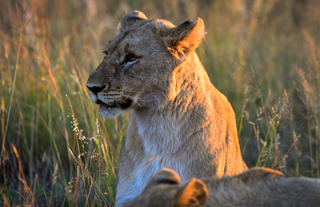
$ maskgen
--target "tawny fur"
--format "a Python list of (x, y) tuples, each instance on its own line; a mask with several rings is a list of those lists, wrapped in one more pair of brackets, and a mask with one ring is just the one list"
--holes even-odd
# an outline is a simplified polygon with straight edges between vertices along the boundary
[(219, 207), (320, 207), (320, 179), (315, 179), (302, 177), (298, 178), (288, 177), (283, 176), (280, 172), (264, 168), (258, 168), (249, 170), (241, 174), (235, 176), (218, 178), (219, 177), (200, 179), (192, 179), (184, 184), (180, 184), (180, 179), (178, 174), (174, 171), (170, 169), (164, 169), (151, 179), (142, 193), (135, 199), (126, 204), (127, 207)]
[[(109, 43), (105, 50), (106, 55), (103, 61), (88, 79), (87, 85), (91, 90), (92, 99), (100, 105), (100, 110), (102, 114), (110, 117), (118, 115), (124, 110), (121, 104), (132, 101), (131, 107), (132, 111), (126, 137), (123, 142), (120, 156), (116, 197), (118, 205), (139, 195), (149, 179), (164, 167), (172, 168), (180, 174), (182, 181), (186, 181), (192, 177), (234, 175), (247, 169), (240, 152), (234, 111), (225, 96), (216, 89), (211, 82), (195, 51), (205, 33), (203, 20), (198, 18), (194, 21), (188, 21), (177, 26), (165, 20), (150, 20), (141, 12), (135, 11), (126, 15), (121, 22), (120, 31)], [(134, 54), (136, 58), (130, 58), (127, 54)]]

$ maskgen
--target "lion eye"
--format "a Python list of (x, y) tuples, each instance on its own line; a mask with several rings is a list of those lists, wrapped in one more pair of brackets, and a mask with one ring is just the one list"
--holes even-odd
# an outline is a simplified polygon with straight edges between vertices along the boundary
[(130, 67), (132, 65), (137, 62), (139, 57), (135, 55), (132, 53), (128, 53), (122, 63), (123, 67), (126, 68)]
[(125, 58), (125, 62), (130, 62), (135, 61), (138, 57), (135, 55), (131, 53), (130, 53), (128, 54), (127, 54)]

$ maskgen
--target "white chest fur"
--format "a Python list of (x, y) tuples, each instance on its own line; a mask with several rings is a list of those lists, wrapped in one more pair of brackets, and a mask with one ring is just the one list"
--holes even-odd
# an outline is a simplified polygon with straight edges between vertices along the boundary
[[(136, 163), (135, 168), (128, 181), (122, 180), (117, 194), (124, 199), (128, 199), (136, 197), (147, 183), (151, 177), (157, 173), (160, 170), (165, 167), (173, 169), (183, 174), (184, 167), (182, 164), (183, 162), (179, 161), (180, 157), (175, 155), (177, 151), (183, 144), (183, 140), (180, 133), (180, 129), (181, 125), (177, 123), (175, 118), (171, 117), (168, 119), (161, 116), (154, 116), (156, 115), (143, 119), (138, 118), (134, 120), (136, 124), (138, 135), (143, 145), (144, 153), (143, 159)], [(129, 139), (137, 139), (137, 137), (126, 137)], [(120, 195), (122, 190), (124, 195), (120, 196)], [(124, 188), (124, 190), (120, 189)]]
[[(151, 178), (160, 170), (164, 168), (169, 168), (174, 169), (177, 171), (183, 171), (183, 166), (177, 161), (173, 158), (169, 156), (157, 155), (146, 158), (141, 161), (135, 169), (128, 181), (121, 181), (125, 185), (119, 186), (117, 194), (121, 197), (121, 201), (124, 201), (128, 199), (132, 199), (138, 196)], [(186, 179), (183, 175), (180, 180), (185, 181)]]
[(148, 119), (140, 120), (138, 118), (137, 123), (138, 133), (142, 140), (144, 147), (145, 153), (150, 156), (158, 156), (163, 157), (169, 156), (175, 153), (183, 143), (183, 139), (181, 131), (181, 124), (177, 122), (174, 116), (167, 117), (159, 116), (154, 115)]

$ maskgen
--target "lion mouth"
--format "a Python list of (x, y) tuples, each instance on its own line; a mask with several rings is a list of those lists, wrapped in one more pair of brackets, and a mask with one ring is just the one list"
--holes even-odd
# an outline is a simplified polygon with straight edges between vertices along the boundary
[(109, 103), (106, 103), (98, 99), (96, 102), (96, 104), (101, 105), (107, 108), (119, 108), (123, 109), (123, 110), (128, 108), (132, 105), (133, 101), (131, 99), (127, 98), (119, 100)]

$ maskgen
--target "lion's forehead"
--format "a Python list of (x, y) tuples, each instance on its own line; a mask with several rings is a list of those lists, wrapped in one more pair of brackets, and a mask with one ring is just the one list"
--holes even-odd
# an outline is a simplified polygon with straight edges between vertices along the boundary
[[(105, 48), (104, 51), (109, 54), (113, 54), (116, 50), (121, 49), (127, 45), (133, 45), (140, 42), (144, 43), (148, 43), (157, 42), (160, 38), (159, 34), (156, 32), (165, 30), (174, 26), (174, 24), (166, 20), (160, 19), (156, 19), (158, 20), (151, 20), (142, 24), (134, 25), (136, 26), (128, 29), (129, 30), (123, 31), (119, 31), (117, 35), (111, 40), (110, 40), (108, 44)], [(144, 44), (140, 46), (142, 46), (147, 49), (149, 44)]]
[(109, 41), (109, 42), (106, 47), (105, 46), (104, 52), (108, 54), (113, 54), (115, 50), (116, 50), (121, 42), (125, 39), (128, 34), (123, 32), (118, 33), (112, 40)]

